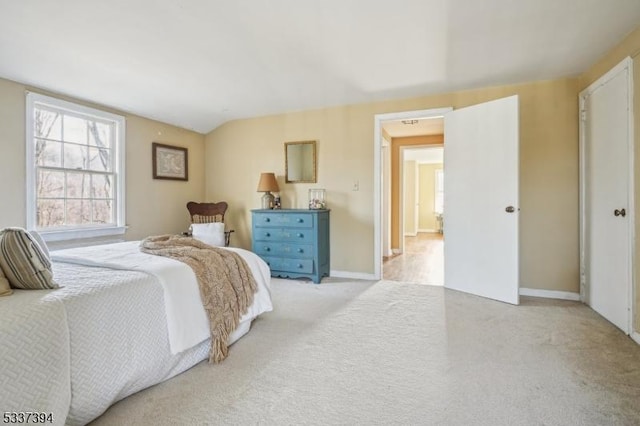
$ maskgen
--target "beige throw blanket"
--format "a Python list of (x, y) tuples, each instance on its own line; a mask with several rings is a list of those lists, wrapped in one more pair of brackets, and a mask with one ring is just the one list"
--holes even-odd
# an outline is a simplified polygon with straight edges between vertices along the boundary
[(209, 319), (211, 334), (211, 347), (209, 362), (219, 363), (228, 356), (228, 338), (238, 325), (241, 317), (253, 302), (254, 294), (257, 289), (257, 284), (248, 266), (242, 257), (232, 251), (210, 246), (192, 238), (175, 235), (164, 235), (160, 236), (149, 237), (140, 243), (141, 251), (150, 254), (167, 257), (183, 262), (190, 266), (196, 275), (204, 307)]

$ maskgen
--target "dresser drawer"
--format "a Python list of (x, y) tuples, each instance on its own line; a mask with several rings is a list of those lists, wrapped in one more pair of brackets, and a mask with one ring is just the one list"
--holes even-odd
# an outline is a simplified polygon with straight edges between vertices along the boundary
[(310, 229), (292, 229), (256, 228), (254, 237), (256, 241), (263, 241), (284, 242), (311, 243), (314, 241), (314, 232)]
[(298, 272), (301, 273), (314, 273), (314, 263), (312, 259), (292, 259), (276, 257), (266, 256), (261, 256), (269, 266), (272, 271), (284, 271), (294, 273)]
[(280, 256), (294, 258), (308, 258), (313, 257), (313, 246), (310, 244), (297, 244), (275, 243), (265, 241), (267, 242), (258, 242), (255, 244), (254, 251), (261, 256)]
[(261, 214), (256, 214), (254, 219), (258, 219), (253, 223), (257, 227), (282, 227), (305, 228), (313, 228), (313, 220), (314, 216), (312, 214), (302, 213), (289, 214), (267, 213), (263, 213)]

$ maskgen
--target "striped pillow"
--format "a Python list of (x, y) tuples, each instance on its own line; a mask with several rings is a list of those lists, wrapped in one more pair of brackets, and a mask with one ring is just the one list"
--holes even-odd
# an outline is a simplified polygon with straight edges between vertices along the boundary
[(57, 284), (53, 282), (53, 278), (51, 264), (49, 260), (45, 255), (40, 247), (29, 233), (21, 228), (5, 228), (0, 233), (0, 268), (2, 268), (12, 287), (24, 289), (51, 289), (58, 288)]
[(8, 279), (4, 276), (4, 275), (1, 268), (0, 269), (0, 297), (3, 296), (7, 296), (13, 293), (12, 292)]
[(34, 230), (29, 230), (31, 231), (27, 231), (35, 241), (40, 247), (43, 253), (47, 259), (50, 259), (50, 255), (47, 244), (46, 243), (42, 237), (38, 232)]

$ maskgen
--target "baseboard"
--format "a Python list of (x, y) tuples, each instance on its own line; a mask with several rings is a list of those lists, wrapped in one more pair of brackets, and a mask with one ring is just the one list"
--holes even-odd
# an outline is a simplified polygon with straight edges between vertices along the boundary
[(418, 233), (438, 233), (438, 230), (434, 229), (418, 229)]
[(640, 333), (634, 331), (634, 332), (631, 333), (630, 336), (636, 343), (640, 345)]
[(335, 278), (359, 279), (366, 280), (374, 280), (376, 279), (374, 274), (370, 274), (358, 272), (344, 271), (330, 270), (330, 277)]
[(399, 254), (401, 254), (402, 253), (400, 249), (392, 249), (392, 253), (396, 255)]
[(417, 236), (417, 232), (412, 233), (410, 232), (406, 232), (405, 231), (404, 236), (416, 237)]
[(535, 297), (556, 299), (576, 301), (580, 301), (580, 294), (571, 292), (548, 290), (525, 288), (520, 288), (518, 293), (522, 296), (530, 296)]

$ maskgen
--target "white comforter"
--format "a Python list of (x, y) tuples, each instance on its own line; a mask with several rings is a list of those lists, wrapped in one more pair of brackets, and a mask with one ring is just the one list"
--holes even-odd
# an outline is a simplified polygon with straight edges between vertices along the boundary
[[(53, 411), (55, 424), (85, 424), (98, 416), (115, 402), (140, 390), (170, 378), (207, 358), (210, 342), (206, 337), (194, 346), (175, 353), (170, 337), (169, 314), (168, 307), (175, 310), (173, 314), (174, 326), (182, 344), (199, 339), (200, 331), (191, 335), (187, 330), (192, 312), (182, 315), (180, 308), (204, 311), (201, 304), (195, 309), (192, 301), (173, 298), (175, 278), (188, 275), (178, 271), (181, 267), (157, 260), (174, 261), (137, 252), (137, 242), (61, 251), (53, 257), (79, 263), (85, 252), (91, 256), (86, 262), (98, 266), (102, 255), (110, 268), (54, 261), (54, 278), (63, 288), (55, 290), (29, 291), (16, 290), (14, 295), (0, 300), (0, 411)], [(230, 344), (248, 331), (251, 320), (261, 313), (271, 310), (268, 268), (266, 278), (263, 273), (266, 266), (250, 252), (234, 248), (248, 261), (259, 287), (249, 314), (244, 316), (238, 329), (230, 338)], [(132, 270), (114, 260), (128, 252), (141, 263)], [(197, 283), (185, 278), (179, 287), (182, 292), (197, 294)], [(169, 278), (161, 273), (163, 269), (172, 271)], [(151, 269), (144, 268), (142, 264), (154, 264)]]
[(66, 316), (64, 304), (54, 296), (52, 291), (34, 291), (14, 290), (14, 294), (8, 297), (0, 297), (0, 413), (11, 412), (45, 411), (52, 414), (53, 419), (59, 424), (63, 424), (69, 410), (71, 391), (69, 384), (70, 371), (69, 332), (66, 326)]
[[(60, 251), (52, 253), (52, 260), (89, 266), (99, 266), (120, 269), (145, 272), (156, 277), (163, 288), (169, 340), (172, 354), (176, 354), (192, 347), (210, 337), (209, 322), (203, 307), (195, 274), (192, 269), (183, 263), (169, 258), (146, 254), (139, 250), (139, 242), (125, 242), (121, 243)], [(269, 267), (254, 253), (239, 248), (226, 248), (239, 254), (248, 264), (258, 285), (253, 304), (241, 319), (254, 318), (261, 313), (272, 310), (270, 294), (268, 286), (270, 275)]]

